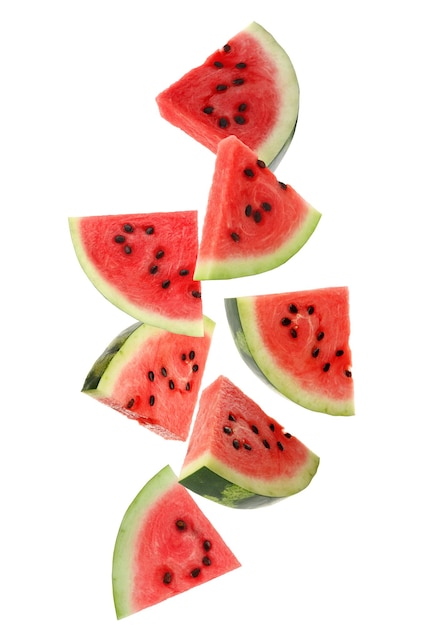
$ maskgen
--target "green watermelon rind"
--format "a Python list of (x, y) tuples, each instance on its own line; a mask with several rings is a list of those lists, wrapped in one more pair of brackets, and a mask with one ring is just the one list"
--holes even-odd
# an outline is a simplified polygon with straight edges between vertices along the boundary
[(183, 466), (179, 476), (179, 482), (192, 491), (201, 496), (231, 508), (244, 509), (252, 509), (273, 504), (281, 500), (301, 492), (308, 486), (318, 470), (320, 459), (315, 453), (309, 451), (308, 460), (303, 465), (300, 473), (288, 481), (284, 479), (278, 480), (273, 478), (268, 481), (251, 478), (244, 474), (236, 471), (225, 463), (208, 453)]
[(244, 31), (255, 37), (265, 51), (272, 59), (276, 66), (278, 74), (278, 84), (280, 88), (281, 100), (279, 111), (279, 119), (275, 124), (272, 131), (263, 144), (254, 148), (264, 162), (274, 171), (286, 152), (293, 138), (298, 120), (299, 106), (299, 86), (297, 76), (291, 60), (287, 53), (269, 32), (256, 22), (252, 22)]
[(145, 517), (145, 513), (165, 493), (178, 482), (177, 477), (168, 464), (148, 481), (131, 503), (125, 513), (119, 529), (114, 548), (112, 566), (112, 581), (113, 595), (116, 613), (118, 620), (131, 614), (130, 596), (130, 590), (133, 586), (132, 574), (133, 570), (133, 562), (135, 551), (135, 540)]
[(282, 265), (295, 255), (307, 242), (315, 230), (321, 218), (322, 214), (309, 203), (305, 203), (307, 207), (306, 216), (294, 235), (289, 237), (280, 247), (265, 255), (256, 255), (252, 249), (249, 255), (245, 254), (241, 257), (223, 259), (207, 260), (199, 257), (193, 279), (201, 281), (208, 280), (226, 280), (265, 273)]
[(77, 258), (84, 272), (97, 290), (112, 304), (132, 317), (144, 323), (169, 330), (176, 333), (191, 336), (203, 336), (203, 324), (202, 319), (173, 319), (149, 309), (144, 309), (135, 305), (121, 293), (122, 292), (104, 278), (89, 257), (82, 243), (79, 228), (81, 217), (69, 217), (68, 219), (70, 234)]
[(316, 393), (304, 391), (296, 379), (285, 369), (278, 367), (269, 354), (261, 340), (258, 327), (250, 306), (253, 297), (246, 297), (236, 298), (225, 298), (225, 305), (226, 314), (234, 342), (241, 357), (248, 366), (260, 379), (287, 398), (303, 407), (312, 411), (319, 412), (335, 416), (351, 416), (355, 414), (354, 402), (352, 398), (348, 400), (337, 400), (321, 394), (318, 389)]

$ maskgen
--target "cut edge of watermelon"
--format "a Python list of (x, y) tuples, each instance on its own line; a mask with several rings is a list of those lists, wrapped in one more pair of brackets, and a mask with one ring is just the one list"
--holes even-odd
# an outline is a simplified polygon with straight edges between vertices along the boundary
[[(247, 297), (225, 299), (225, 306), (234, 341), (241, 356), (248, 365), (261, 379), (287, 398), (306, 409), (335, 416), (351, 416), (355, 414), (354, 395), (345, 399), (336, 399), (302, 389), (297, 380), (285, 370), (277, 366), (267, 354), (267, 350), (261, 340), (259, 329), (252, 311), (253, 296)], [(244, 330), (247, 325), (247, 338)]]
[(71, 237), (75, 252), (82, 269), (93, 285), (109, 302), (135, 319), (152, 326), (165, 329), (175, 333), (191, 336), (203, 336), (204, 332), (204, 325), (202, 315), (194, 319), (186, 318), (182, 318), (174, 319), (158, 313), (149, 308), (139, 307), (130, 302), (118, 289), (112, 286), (99, 272), (88, 256), (79, 233), (79, 227), (83, 217), (69, 217), (68, 220)]

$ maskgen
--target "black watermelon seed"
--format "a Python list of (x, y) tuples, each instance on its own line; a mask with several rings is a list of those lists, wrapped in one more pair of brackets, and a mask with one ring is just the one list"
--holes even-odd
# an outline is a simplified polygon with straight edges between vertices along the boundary
[(155, 402), (155, 396), (153, 395), (151, 395), (149, 399), (149, 402), (150, 406), (153, 406)]
[(175, 523), (178, 530), (182, 531), (186, 530), (186, 522), (183, 520), (181, 519), (177, 519)]
[(202, 562), (205, 566), (209, 566), (211, 565), (211, 561), (209, 557), (207, 555), (203, 557)]
[(232, 443), (233, 447), (238, 450), (240, 447), (240, 442), (236, 439), (234, 439)]
[(127, 254), (131, 254), (132, 252), (132, 248), (130, 246), (126, 245), (125, 247), (124, 245), (124, 252)]
[(324, 337), (325, 336), (323, 331), (320, 331), (317, 335), (317, 340), (321, 342)]
[(230, 413), (228, 417), (228, 420), (233, 421), (235, 422), (236, 420), (236, 418)]
[(226, 84), (218, 84), (216, 87), (216, 91), (220, 92), (225, 91), (229, 88), (228, 87)]
[(191, 571), (191, 576), (194, 578), (198, 577), (201, 571), (201, 570), (198, 566)]
[(281, 323), (283, 326), (287, 326), (291, 324), (291, 319), (286, 317), (284, 317), (281, 319)]
[(161, 249), (157, 251), (155, 255), (155, 258), (159, 260), (160, 259), (165, 255), (164, 250)]
[(271, 204), (267, 202), (263, 202), (261, 205), (265, 212), (271, 211)]
[(252, 446), (249, 444), (245, 442), (243, 445), (244, 449), (248, 450), (248, 451), (252, 450)]
[(175, 384), (173, 380), (171, 378), (169, 381), (169, 388), (172, 390), (174, 390), (175, 386)]
[(192, 290), (192, 292), (191, 293), (194, 298), (199, 298), (197, 299), (201, 298), (201, 292), (197, 290)]
[(170, 584), (172, 580), (172, 576), (171, 572), (165, 572), (163, 578), (163, 583), (166, 584)]
[(194, 364), (192, 367), (192, 371), (195, 372), (197, 372), (199, 368), (198, 364)]
[(284, 449), (283, 444), (279, 441), (277, 441), (277, 445), (280, 450), (283, 451)]
[(245, 214), (247, 217), (251, 216), (252, 212), (252, 205), (250, 204), (248, 204), (245, 209)]
[(195, 358), (195, 353), (192, 349), (189, 353), (189, 359), (192, 360)]
[(187, 382), (185, 387), (186, 391), (190, 391), (191, 387), (190, 383), (188, 382)]
[(247, 64), (244, 62), (240, 62), (236, 64), (236, 68), (239, 69), (243, 69), (247, 67)]
[(240, 237), (238, 233), (232, 232), (231, 234), (231, 238), (232, 238), (234, 242), (236, 242), (240, 241)]
[(244, 171), (244, 173), (247, 177), (252, 178), (254, 177), (254, 171), (250, 168), (245, 168)]
[(275, 430), (275, 425), (272, 423), (270, 423), (269, 426), (270, 429), (273, 433)]
[(244, 84), (244, 78), (237, 78), (232, 81), (233, 85), (238, 86)]
[(219, 61), (215, 61), (214, 64), (214, 66), (218, 68), (222, 68), (223, 67), (223, 63)]
[(294, 304), (290, 304), (289, 309), (290, 312), (294, 314), (296, 314), (298, 313), (298, 309), (296, 305)]
[(266, 168), (266, 164), (263, 160), (259, 159), (257, 161), (257, 166), (262, 169), (265, 169)]
[(229, 124), (229, 122), (227, 118), (223, 117), (219, 119), (219, 127), (222, 128), (227, 128)]
[(226, 434), (232, 434), (233, 431), (232, 430), (229, 426), (224, 426), (223, 428), (223, 432)]
[(289, 439), (290, 438), (293, 436), (289, 433), (287, 432), (283, 434), (285, 435), (284, 436)]
[(296, 328), (291, 328), (290, 331), (290, 333), (293, 338), (297, 338), (298, 335), (297, 330)]
[(251, 428), (254, 433), (257, 434), (259, 433), (259, 430), (257, 426), (256, 425), (252, 425)]
[(203, 109), (203, 112), (208, 115), (212, 113), (214, 109), (214, 107), (210, 106), (208, 106)]
[(240, 115), (236, 115), (234, 118), (235, 122), (240, 125), (246, 124), (245, 123), (246, 121), (244, 117)]
[(211, 542), (209, 540), (205, 540), (203, 543), (203, 546), (204, 550), (208, 552), (211, 548)]
[(154, 227), (152, 226), (150, 226), (146, 228), (145, 231), (146, 234), (150, 235), (154, 234)]
[(353, 377), (352, 376), (352, 372), (350, 370), (346, 370), (345, 372), (345, 376), (349, 378)]
[(311, 352), (313, 358), (317, 358), (319, 354), (320, 350), (319, 348), (316, 348), (312, 350), (312, 354)]
[(152, 275), (156, 274), (158, 270), (159, 269), (157, 265), (152, 265), (149, 270)]
[(323, 367), (323, 371), (326, 372), (328, 372), (330, 368), (330, 364), (328, 361)]
[(163, 289), (167, 289), (170, 285), (170, 280), (166, 279), (168, 280), (163, 281), (161, 285)]
[(340, 349), (338, 351), (337, 349), (335, 353), (337, 357), (339, 357), (343, 355), (344, 354), (344, 350)]
[(238, 111), (240, 112), (244, 112), (247, 108), (247, 104), (245, 103), (241, 103), (238, 107)]
[(124, 243), (126, 239), (125, 236), (121, 235), (116, 235), (114, 239), (115, 242), (118, 243)]
[(162, 366), (161, 371), (162, 376), (167, 377), (167, 371), (165, 367), (163, 367)]
[(287, 188), (287, 185), (284, 183), (280, 181), (278, 181), (279, 186), (284, 190), (288, 189)]
[(187, 357), (185, 353), (184, 352), (181, 356), (181, 358), (184, 362), (185, 361)]
[(265, 439), (263, 440), (263, 444), (268, 450), (270, 447), (270, 446), (269, 442)]
[(148, 373), (148, 377), (151, 382), (153, 382), (155, 377), (154, 373), (153, 371), (149, 371)]
[(189, 274), (189, 270), (187, 269), (182, 269), (179, 271), (179, 275), (181, 276), (185, 276)]
[(134, 227), (129, 223), (127, 223), (123, 225), (123, 230), (126, 232), (130, 233), (134, 231)]
[(255, 223), (259, 223), (261, 221), (262, 217), (261, 212), (257, 210), (253, 214), (253, 218), (255, 222)]
[(313, 306), (309, 306), (307, 310), (308, 314), (311, 315), (314, 313), (314, 308)]
[(223, 49), (225, 53), (229, 53), (231, 50), (231, 46), (229, 44), (225, 44), (223, 48)]
[(126, 407), (127, 409), (131, 409), (135, 402), (135, 399), (133, 398), (131, 398), (127, 404)]

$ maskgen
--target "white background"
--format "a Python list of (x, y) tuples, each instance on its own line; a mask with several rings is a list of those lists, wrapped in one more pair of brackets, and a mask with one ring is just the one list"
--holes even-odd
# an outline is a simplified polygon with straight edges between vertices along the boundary
[[(321, 211), (324, 217), (307, 245), (283, 267), (258, 277), (203, 285), (204, 311), (218, 323), (204, 384), (223, 372), (322, 457), (318, 474), (305, 492), (261, 511), (234, 511), (201, 499), (199, 503), (244, 565), (237, 571), (128, 618), (129, 624), (232, 624), (249, 620), (309, 626), (318, 622), (341, 626), (432, 623), (431, 578), (430, 360), (431, 356), (430, 287), (431, 55), (429, 5), (418, 0), (350, 3), (341, 1), (177, 3), (124, 1), (25, 2), (9, 0), (0, 5), (0, 100), (2, 324), (0, 581), (1, 597), (0, 622), (5, 625), (116, 624), (111, 588), (111, 553), (122, 514), (141, 487), (167, 462), (178, 472), (186, 445), (165, 441), (79, 393), (88, 368), (113, 337), (132, 321), (97, 293), (80, 268), (70, 243), (67, 216), (195, 208), (203, 215), (215, 157), (159, 117), (155, 95), (254, 20), (262, 24), (285, 48), (296, 67), (301, 89), (300, 117), (294, 142), (276, 173)], [(231, 341), (223, 310), (223, 296), (328, 286), (334, 284), (350, 286), (357, 416), (338, 419), (304, 410), (266, 388), (245, 367)]]

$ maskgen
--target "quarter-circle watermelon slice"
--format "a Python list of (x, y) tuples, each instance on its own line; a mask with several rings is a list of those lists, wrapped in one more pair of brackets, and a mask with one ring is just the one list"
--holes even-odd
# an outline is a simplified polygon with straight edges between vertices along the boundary
[(248, 509), (255, 508), (274, 503), (299, 492), (307, 487), (316, 473), (320, 459), (300, 441), (264, 412), (261, 407), (224, 376), (220, 376), (202, 392), (198, 411), (190, 438), (187, 452), (179, 476), (180, 483), (200, 495), (230, 507)]
[(336, 415), (354, 415), (354, 384), (352, 374), (352, 356), (349, 343), (350, 332), (349, 292), (347, 287), (329, 287), (324, 288), (277, 294), (238, 297), (225, 299), (226, 313), (235, 343), (245, 363), (263, 380), (291, 400), (310, 410)]
[(188, 435), (199, 392), (215, 325), (213, 321), (204, 316), (204, 335), (200, 337), (192, 337), (174, 333), (138, 322), (130, 326), (118, 335), (107, 347), (93, 365), (85, 380), (82, 391), (87, 395), (108, 406), (165, 438), (186, 441)]
[(198, 248), (198, 224), (196, 211), (174, 211), (143, 214), (129, 214), (75, 217), (69, 218), (69, 226), (75, 251), (82, 268), (97, 289), (113, 304), (141, 322), (186, 335), (202, 336), (204, 331), (200, 284), (193, 278)]
[(220, 140), (229, 135), (235, 135), (258, 153), (259, 157), (274, 169), (280, 161), (293, 137), (297, 121), (299, 108), (299, 88), (295, 70), (289, 57), (273, 36), (254, 21), (246, 28), (234, 36), (221, 48), (209, 56), (203, 64), (189, 71), (181, 78), (158, 95), (156, 99), (162, 117), (214, 152)]
[(196, 280), (227, 279), (262, 273), (281, 265), (299, 251), (313, 233), (321, 217), (320, 213), (300, 196), (292, 187), (277, 180), (276, 176), (253, 151), (235, 136), (230, 136), (219, 143), (212, 182), (200, 240), (197, 262), (194, 276)]
[(178, 483), (177, 477), (169, 466), (164, 466), (141, 490), (127, 509), (120, 526), (114, 549), (112, 569), (113, 594), (117, 618), (121, 619), (232, 571), (240, 567), (240, 563), (211, 523), (198, 506), (187, 489)]

